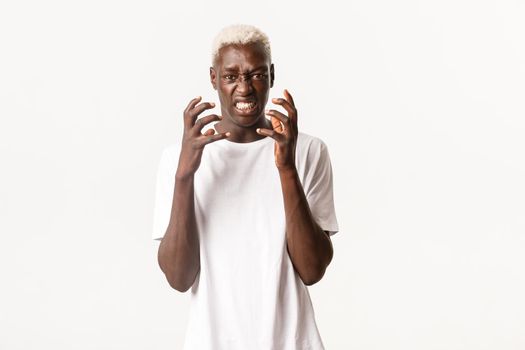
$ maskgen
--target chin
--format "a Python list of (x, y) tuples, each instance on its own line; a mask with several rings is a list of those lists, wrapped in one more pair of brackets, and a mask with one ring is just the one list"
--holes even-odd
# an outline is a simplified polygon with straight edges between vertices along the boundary
[(231, 117), (232, 121), (237, 125), (243, 127), (250, 127), (256, 124), (261, 116), (257, 114), (249, 115), (244, 115), (232, 114)]

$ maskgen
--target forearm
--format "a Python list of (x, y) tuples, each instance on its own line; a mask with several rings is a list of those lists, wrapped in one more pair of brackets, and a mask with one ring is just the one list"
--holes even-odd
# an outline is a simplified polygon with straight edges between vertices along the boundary
[(304, 191), (297, 173), (295, 167), (293, 170), (279, 171), (282, 187), (286, 219), (286, 235), (288, 251), (293, 264), (300, 277), (305, 284), (310, 285), (319, 281), (322, 277), (333, 256), (333, 249), (331, 241), (326, 234), (315, 221), (311, 213)]
[(198, 235), (195, 215), (194, 196), (194, 176), (189, 176), (182, 179), (176, 178), (170, 221), (168, 227), (159, 247), (158, 256), (159, 266), (164, 273), (170, 285), (175, 289), (181, 292), (187, 291), (193, 283), (200, 268), (200, 257)]

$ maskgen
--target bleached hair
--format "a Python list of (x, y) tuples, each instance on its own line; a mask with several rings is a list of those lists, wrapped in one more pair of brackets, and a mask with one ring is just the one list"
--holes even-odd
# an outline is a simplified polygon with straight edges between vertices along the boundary
[(218, 55), (220, 49), (225, 46), (233, 44), (243, 45), (253, 43), (259, 43), (263, 45), (266, 54), (271, 62), (271, 53), (269, 37), (259, 29), (251, 25), (237, 24), (235, 25), (231, 25), (224, 28), (218, 33), (213, 42), (212, 49), (212, 63), (214, 63)]

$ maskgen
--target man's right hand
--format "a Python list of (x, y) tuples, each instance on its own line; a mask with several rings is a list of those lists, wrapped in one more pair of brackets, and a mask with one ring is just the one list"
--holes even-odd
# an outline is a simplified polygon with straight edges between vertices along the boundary
[(230, 132), (215, 134), (215, 129), (210, 129), (203, 133), (201, 131), (206, 125), (214, 121), (218, 121), (222, 119), (220, 116), (213, 114), (197, 119), (198, 116), (204, 111), (215, 107), (214, 102), (205, 102), (198, 104), (202, 98), (200, 96), (191, 100), (184, 112), (184, 131), (182, 141), (181, 151), (176, 176), (177, 179), (185, 179), (194, 175), (200, 165), (203, 149), (208, 144), (225, 138), (229, 136)]

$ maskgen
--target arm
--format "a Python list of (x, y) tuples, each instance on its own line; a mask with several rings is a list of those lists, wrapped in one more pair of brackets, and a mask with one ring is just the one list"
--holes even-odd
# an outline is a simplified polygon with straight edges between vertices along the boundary
[(286, 221), (286, 235), (288, 251), (293, 264), (295, 268), (302, 280), (306, 285), (311, 285), (321, 280), (333, 256), (333, 249), (331, 241), (327, 233), (322, 230), (313, 218), (302, 186), (295, 168), (288, 170), (283, 170), (279, 171), (283, 193)]
[(198, 115), (207, 109), (213, 108), (214, 103), (204, 103), (197, 105), (201, 98), (197, 98), (192, 100), (184, 112), (184, 132), (178, 166), (175, 178), (175, 185), (170, 220), (165, 234), (160, 244), (158, 252), (158, 262), (171, 287), (181, 292), (187, 291), (193, 284), (200, 268), (200, 252), (194, 202), (194, 175), (199, 167), (204, 145), (228, 137), (228, 133), (215, 134), (214, 130), (210, 129), (203, 134), (200, 132), (207, 123), (221, 119), (216, 115), (210, 115), (197, 120)]
[(171, 287), (181, 292), (185, 292), (191, 287), (200, 268), (200, 259), (198, 235), (196, 224), (194, 205), (194, 176), (190, 176), (181, 179), (176, 177), (175, 184), (170, 222), (158, 249), (158, 262), (161, 269), (165, 275)]
[(275, 139), (275, 161), (279, 172), (282, 188), (284, 201), (286, 222), (286, 235), (288, 251), (294, 267), (302, 280), (307, 285), (311, 285), (319, 281), (322, 277), (333, 256), (333, 247), (329, 237), (313, 219), (302, 185), (298, 176), (295, 164), (295, 150), (298, 136), (297, 121), (297, 111), (290, 93), (285, 89), (285, 99), (279, 98), (271, 100), (275, 103), (280, 105), (288, 111), (288, 116), (276, 110), (270, 110), (266, 112), (271, 118), (273, 129), (257, 129), (257, 132)]

